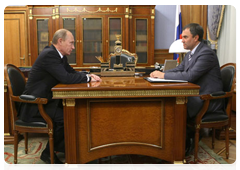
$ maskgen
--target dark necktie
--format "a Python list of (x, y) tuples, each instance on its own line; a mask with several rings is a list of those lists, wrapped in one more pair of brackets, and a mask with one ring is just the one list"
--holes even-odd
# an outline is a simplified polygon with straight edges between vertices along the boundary
[(191, 53), (190, 55), (189, 53), (189, 59), (187, 60), (191, 61), (192, 57)]

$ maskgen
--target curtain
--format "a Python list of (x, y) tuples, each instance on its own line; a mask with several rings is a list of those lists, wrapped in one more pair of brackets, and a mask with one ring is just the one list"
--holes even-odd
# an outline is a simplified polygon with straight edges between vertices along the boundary
[[(227, 63), (231, 62), (236, 63), (236, 43), (237, 39), (236, 34), (236, 9), (234, 6), (230, 5), (226, 5), (223, 19), (222, 23), (221, 30), (218, 40), (218, 46), (217, 55), (219, 60), (220, 66)], [(239, 39), (239, 34), (238, 37)]]
[(220, 31), (221, 27), (222, 20), (224, 11), (224, 5), (208, 5), (208, 20), (207, 29), (208, 39), (211, 43), (211, 47), (213, 50), (217, 50), (217, 44)]

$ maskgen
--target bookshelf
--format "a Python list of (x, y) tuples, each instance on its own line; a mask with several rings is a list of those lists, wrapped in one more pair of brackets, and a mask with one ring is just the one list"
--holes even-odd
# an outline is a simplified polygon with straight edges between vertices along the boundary
[(96, 56), (101, 56), (106, 62), (109, 55), (114, 52), (114, 47), (116, 39), (115, 35), (121, 35), (122, 48), (127, 50), (133, 53), (137, 53), (139, 59), (137, 65), (140, 66), (149, 66), (154, 64), (154, 27), (155, 5), (119, 5), (115, 6), (109, 5), (84, 5), (86, 6), (78, 5), (45, 5), (41, 6), (33, 5), (28, 7), (30, 35), (31, 51), (31, 64), (33, 64), (39, 54), (46, 45), (51, 45), (51, 42), (54, 32), (61, 28), (68, 29), (73, 35), (75, 39), (75, 47), (70, 56), (67, 56), (69, 63), (74, 67), (79, 67), (100, 66), (100, 62), (96, 58)]
[(47, 46), (48, 46), (49, 39), (49, 35), (48, 24), (49, 20), (47, 19), (37, 19), (37, 37), (38, 51), (38, 55), (40, 54), (43, 49)]
[(68, 30), (73, 34), (75, 42), (74, 44), (75, 48), (69, 56), (67, 56), (69, 64), (74, 65), (76, 65), (77, 62), (76, 61), (77, 56), (76, 53), (76, 18), (72, 17), (65, 17), (67, 18), (63, 18), (63, 28), (64, 28)]

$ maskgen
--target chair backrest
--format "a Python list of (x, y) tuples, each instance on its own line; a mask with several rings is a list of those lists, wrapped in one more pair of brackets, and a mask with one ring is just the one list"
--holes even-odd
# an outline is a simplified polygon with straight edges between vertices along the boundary
[(224, 92), (228, 92), (234, 89), (236, 76), (236, 64), (234, 63), (230, 63), (223, 65), (221, 68), (221, 74), (223, 85), (223, 90)]
[[(17, 113), (19, 106), (20, 103), (12, 101), (11, 96), (19, 96), (23, 93), (25, 86), (26, 82), (24, 74), (23, 74), (19, 68), (11, 64), (6, 64), (4, 69), (5, 75), (5, 77), (7, 81), (8, 90), (10, 101), (11, 114), (10, 116), (13, 123), (16, 119), (17, 121)], [(14, 122), (13, 124), (13, 129), (15, 129), (15, 128)]]
[(26, 82), (24, 74), (22, 73), (20, 69), (15, 66), (11, 64), (6, 64), (5, 67), (5, 76), (7, 81), (9, 93), (10, 97), (12, 95), (16, 96), (20, 96), (23, 92), (25, 87)]

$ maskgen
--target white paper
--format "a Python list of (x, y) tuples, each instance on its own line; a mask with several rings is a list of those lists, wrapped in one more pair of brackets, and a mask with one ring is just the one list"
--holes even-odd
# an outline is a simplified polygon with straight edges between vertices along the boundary
[(147, 81), (148, 80), (152, 82), (188, 82), (184, 80), (175, 80), (165, 79), (155, 78), (147, 77)]

